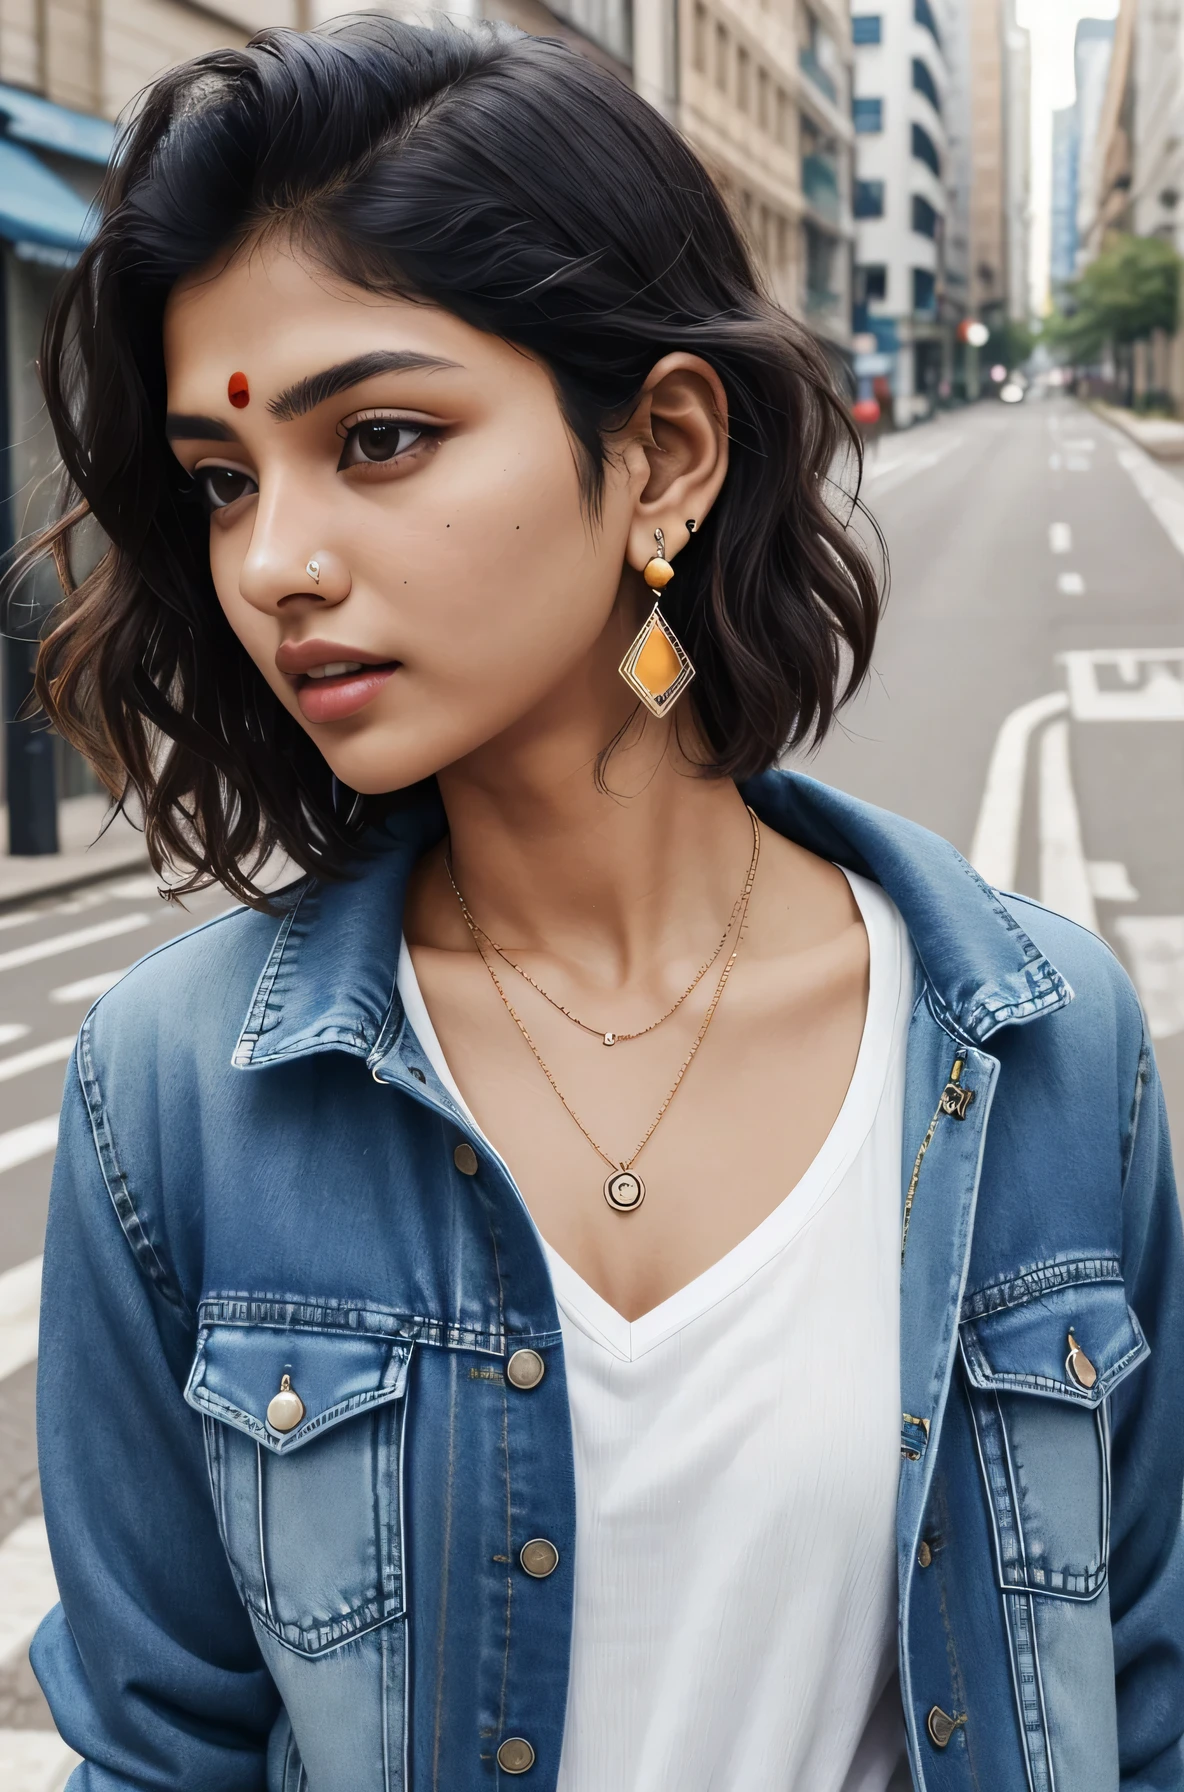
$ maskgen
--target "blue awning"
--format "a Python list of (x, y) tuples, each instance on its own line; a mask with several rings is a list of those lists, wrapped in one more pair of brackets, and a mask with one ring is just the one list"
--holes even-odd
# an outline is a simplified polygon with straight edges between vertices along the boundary
[(71, 110), (17, 88), (0, 83), (0, 119), (9, 138), (104, 167), (110, 161), (115, 139), (115, 127), (105, 120)]
[(0, 236), (16, 244), (38, 245), (72, 254), (80, 251), (93, 233), (95, 218), (89, 205), (23, 146), (0, 136)]

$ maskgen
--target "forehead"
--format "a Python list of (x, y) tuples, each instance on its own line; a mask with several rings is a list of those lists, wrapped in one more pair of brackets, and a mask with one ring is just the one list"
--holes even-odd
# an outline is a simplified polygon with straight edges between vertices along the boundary
[(229, 372), (245, 369), (253, 382), (276, 390), (313, 369), (371, 350), (389, 348), (460, 363), (472, 371), (494, 372), (511, 364), (521, 376), (524, 356), (500, 339), (479, 331), (438, 306), (369, 292), (325, 271), (285, 244), (257, 245), (180, 280), (168, 299), (164, 316), (163, 345), (171, 408), (185, 408), (212, 384), (224, 391)]

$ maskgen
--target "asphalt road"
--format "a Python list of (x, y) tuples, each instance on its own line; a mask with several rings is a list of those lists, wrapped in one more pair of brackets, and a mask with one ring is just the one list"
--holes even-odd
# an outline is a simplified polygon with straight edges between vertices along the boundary
[[(888, 539), (893, 584), (873, 679), (808, 770), (944, 833), (995, 882), (1030, 893), (1099, 930), (1131, 968), (1151, 1020), (1177, 1137), (1184, 1138), (1184, 476), (1155, 464), (1088, 412), (1060, 399), (1011, 409), (986, 404), (878, 444), (864, 496)], [(28, 1637), (54, 1597), (37, 1487), (33, 1426), (38, 1270), (59, 1093), (73, 1035), (92, 999), (124, 968), (164, 939), (229, 905), (222, 893), (204, 893), (184, 913), (161, 904), (148, 875), (120, 879), (0, 915), (0, 1785), (4, 1792), (52, 1792), (71, 1766), (27, 1665)]]

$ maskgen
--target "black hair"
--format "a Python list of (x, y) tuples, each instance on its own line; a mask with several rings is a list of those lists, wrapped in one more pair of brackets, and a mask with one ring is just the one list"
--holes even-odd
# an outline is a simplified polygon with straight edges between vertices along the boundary
[[(699, 672), (690, 694), (707, 750), (706, 774), (746, 777), (768, 766), (790, 745), (819, 738), (868, 669), (879, 610), (878, 578), (858, 540), (828, 499), (835, 458), (858, 446), (822, 344), (764, 293), (738, 229), (708, 174), (674, 128), (608, 71), (561, 44), (494, 26), (418, 25), (366, 14), (311, 34), (268, 29), (243, 49), (204, 54), (160, 78), (125, 134), (103, 192), (98, 233), (60, 288), (47, 324), (41, 373), (69, 484), (62, 514), (22, 564), (52, 553), (67, 593), (39, 653), (38, 693), (54, 725), (90, 759), (117, 800), (138, 799), (153, 863), (188, 866), (187, 889), (215, 879), (248, 901), (262, 901), (253, 875), (277, 845), (304, 868), (340, 877), (392, 798), (360, 797), (343, 816), (329, 769), (307, 735), (276, 699), (230, 630), (211, 586), (205, 524), (164, 441), (163, 307), (177, 280), (272, 228), (285, 229), (332, 271), (373, 291), (428, 301), (533, 353), (550, 370), (580, 461), (585, 497), (595, 517), (606, 430), (628, 415), (655, 360), (678, 348), (701, 354), (718, 370), (729, 404), (730, 468), (719, 500), (682, 557), (668, 610)], [(71, 536), (88, 513), (108, 543), (96, 567), (75, 586), (69, 572)]]

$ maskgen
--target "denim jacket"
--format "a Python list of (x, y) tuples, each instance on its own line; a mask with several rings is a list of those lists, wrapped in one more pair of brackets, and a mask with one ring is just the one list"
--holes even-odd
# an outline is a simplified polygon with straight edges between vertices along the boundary
[[(434, 793), (400, 814), (351, 883), (294, 885), (278, 917), (236, 910), (153, 952), (96, 1005), (83, 1026), (66, 1088), (46, 1250), (40, 1386), (40, 1472), (61, 1602), (38, 1631), (32, 1659), (62, 1734), (84, 1758), (71, 1792), (471, 1792), (516, 1781), (554, 1792), (563, 1734), (572, 1614), (575, 1489), (560, 1324), (543, 1253), (519, 1193), (444, 1090), (407, 1022), (395, 988), (403, 892), (413, 860), (444, 828)], [(951, 847), (926, 831), (799, 776), (770, 772), (743, 790), (766, 824), (881, 884), (905, 916), (919, 965), (908, 1047), (901, 1199), (901, 1450), (897, 1534), (900, 1677), (913, 1783), (927, 1792), (1145, 1792), (1184, 1789), (1184, 1257), (1162, 1099), (1139, 1008), (1126, 977), (1098, 938), (1028, 901), (990, 891)], [(553, 1574), (524, 1572), (522, 1545), (544, 1537), (559, 1551)], [(286, 1374), (303, 1410), (297, 1422), (269, 1407)]]

